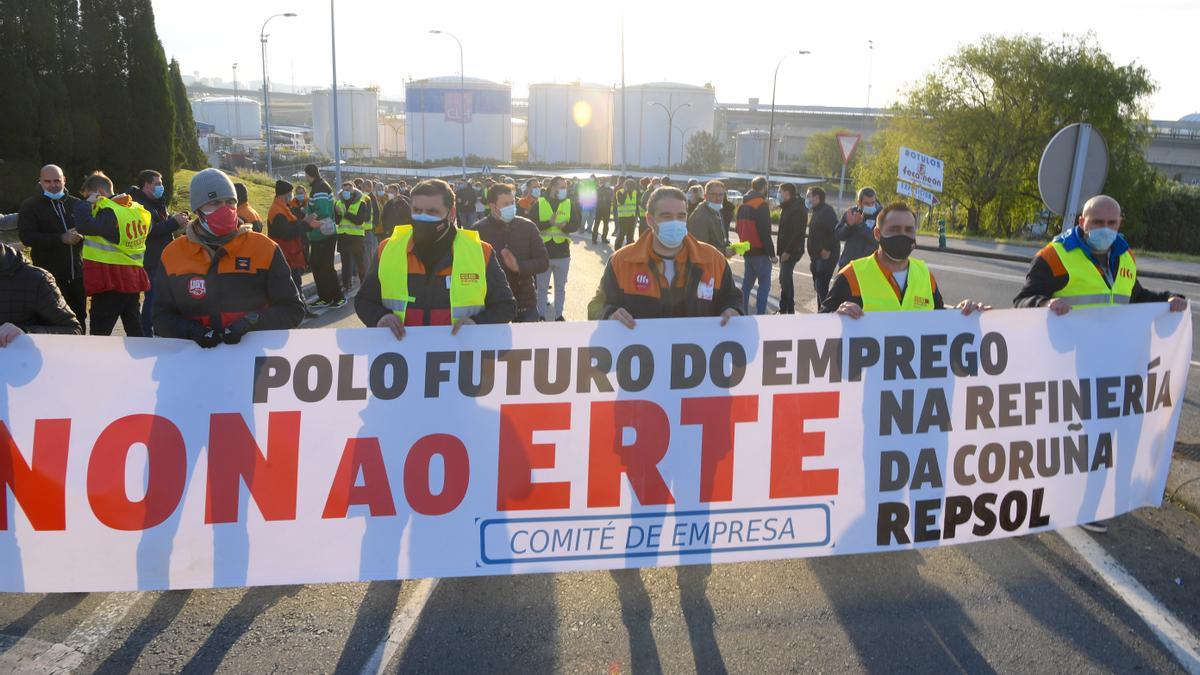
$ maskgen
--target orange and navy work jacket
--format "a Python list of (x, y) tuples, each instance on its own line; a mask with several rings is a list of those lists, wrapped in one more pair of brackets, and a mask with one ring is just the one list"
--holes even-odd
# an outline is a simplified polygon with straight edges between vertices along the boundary
[(731, 308), (741, 311), (742, 298), (723, 253), (689, 234), (685, 237), (683, 247), (674, 260), (674, 276), (668, 281), (664, 260), (652, 250), (654, 235), (648, 232), (634, 244), (621, 248), (611, 256), (602, 277), (600, 293), (604, 307), (597, 318), (609, 318), (617, 309), (624, 308), (635, 318), (667, 318), (717, 316)]
[(267, 236), (250, 231), (249, 226), (243, 226), (243, 231), (212, 255), (207, 248), (185, 237), (176, 239), (164, 249), (161, 266), (156, 272), (153, 317), (156, 334), (166, 337), (189, 338), (196, 323), (208, 328), (223, 329), (249, 313), (257, 314), (256, 330), (294, 329), (304, 318), (304, 308), (287, 263), (277, 245)]

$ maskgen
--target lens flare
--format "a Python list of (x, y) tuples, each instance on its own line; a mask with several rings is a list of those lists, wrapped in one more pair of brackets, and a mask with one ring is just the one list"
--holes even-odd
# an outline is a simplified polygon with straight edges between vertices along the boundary
[(592, 106), (586, 101), (578, 101), (573, 107), (573, 119), (575, 124), (579, 127), (585, 127), (589, 125), (592, 119)]

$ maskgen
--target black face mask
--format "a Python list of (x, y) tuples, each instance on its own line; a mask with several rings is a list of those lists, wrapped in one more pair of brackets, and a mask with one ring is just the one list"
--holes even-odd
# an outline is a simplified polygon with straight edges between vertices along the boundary
[(906, 235), (895, 235), (881, 238), (880, 245), (884, 253), (892, 260), (901, 261), (907, 259), (915, 248), (916, 243), (915, 239)]
[(440, 238), (445, 232), (445, 230), (439, 231), (439, 228), (443, 226), (447, 221), (445, 219), (435, 222), (425, 222), (414, 220), (412, 224), (413, 228), (413, 237), (414, 245), (418, 246), (431, 243)]

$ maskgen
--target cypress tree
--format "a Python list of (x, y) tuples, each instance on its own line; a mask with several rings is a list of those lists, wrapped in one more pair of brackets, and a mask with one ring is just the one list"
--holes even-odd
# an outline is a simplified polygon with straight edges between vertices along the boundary
[(37, 103), (37, 137), (41, 156), (49, 163), (69, 166), (72, 152), (73, 136), (70, 121), (70, 102), (62, 68), (63, 60), (60, 50), (58, 23), (54, 7), (44, 2), (32, 2), (28, 7), (24, 24), (24, 51), (28, 67), (36, 79)]
[(128, 87), (126, 75), (129, 65), (127, 54), (128, 38), (121, 0), (81, 0), (82, 54), (89, 64), (90, 81), (95, 94), (90, 102), (98, 131), (96, 135), (99, 166), (120, 185), (143, 167), (133, 167), (130, 141), (133, 135), (140, 132), (132, 125), (133, 105), (131, 101), (139, 98), (139, 94)]
[(68, 93), (69, 103), (68, 112), (72, 143), (70, 157), (64, 167), (70, 176), (80, 176), (100, 167), (99, 148), (100, 129), (94, 111), (94, 94), (90, 64), (82, 50), (81, 37), (82, 30), (79, 0), (53, 0), (57, 22), (59, 49), (62, 77)]
[(176, 121), (164, 51), (157, 35), (150, 0), (129, 0), (125, 14), (128, 49), (128, 89), (134, 101), (133, 130), (128, 140), (131, 150), (131, 172), (123, 178), (131, 181), (138, 171), (149, 168), (162, 172), (166, 188), (170, 190), (175, 168), (175, 139)]
[(178, 62), (173, 58), (169, 65), (169, 74), (176, 120), (175, 131), (176, 142), (175, 159), (177, 167), (198, 170), (208, 167), (208, 160), (198, 143), (196, 127)]
[(25, 24), (30, 0), (14, 0), (6, 4), (7, 10), (0, 12), (0, 91), (6, 91), (3, 104), (4, 122), (0, 126), (0, 167), (0, 211), (13, 211), (21, 200), (33, 193), (36, 170), (42, 166), (37, 126), (38, 81), (25, 59)]

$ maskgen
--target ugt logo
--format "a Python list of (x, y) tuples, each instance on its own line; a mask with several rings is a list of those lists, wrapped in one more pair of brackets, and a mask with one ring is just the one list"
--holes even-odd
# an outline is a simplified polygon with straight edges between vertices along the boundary
[(203, 278), (194, 278), (189, 281), (189, 285), (188, 289), (189, 295), (195, 298), (200, 299), (206, 297), (206, 280)]

